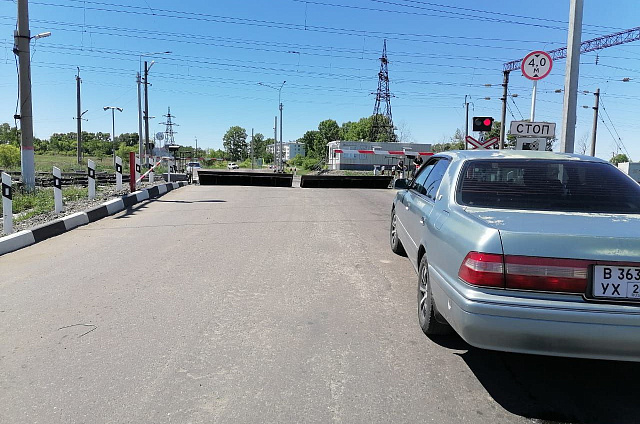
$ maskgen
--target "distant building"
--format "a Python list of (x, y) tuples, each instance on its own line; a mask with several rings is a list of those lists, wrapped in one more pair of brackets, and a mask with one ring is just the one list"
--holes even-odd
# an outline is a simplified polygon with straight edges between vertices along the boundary
[[(305, 157), (305, 147), (303, 143), (295, 142), (288, 142), (283, 144), (283, 156), (285, 161), (289, 161), (299, 155)], [(270, 144), (265, 147), (267, 152), (268, 153), (274, 154), (274, 144)], [(276, 152), (280, 152), (280, 147), (279, 143), (276, 143)]]
[(406, 165), (418, 155), (423, 156), (423, 159), (432, 154), (431, 144), (403, 143), (376, 143), (361, 141), (338, 141), (340, 140), (327, 143), (329, 169), (338, 170), (363, 170), (372, 171), (374, 166), (385, 166), (388, 171), (402, 159)]
[(627, 174), (637, 182), (640, 183), (640, 162), (625, 162), (617, 164), (618, 168)]

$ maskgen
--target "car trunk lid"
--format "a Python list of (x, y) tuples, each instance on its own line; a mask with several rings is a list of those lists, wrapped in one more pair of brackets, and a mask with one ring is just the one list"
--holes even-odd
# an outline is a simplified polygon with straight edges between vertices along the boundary
[(640, 215), (623, 214), (575, 213), (540, 211), (506, 210), (491, 210), (483, 208), (466, 208), (466, 212), (483, 222), (488, 226), (497, 229), (501, 235), (504, 255), (514, 255), (624, 262), (640, 262)]

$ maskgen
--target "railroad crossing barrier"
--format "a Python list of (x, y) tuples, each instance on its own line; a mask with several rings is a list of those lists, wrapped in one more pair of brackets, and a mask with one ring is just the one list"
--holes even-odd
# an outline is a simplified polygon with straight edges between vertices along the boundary
[(198, 170), (199, 185), (230, 185), (253, 186), (293, 187), (293, 174), (254, 172), (232, 171)]
[(13, 231), (13, 222), (12, 199), (12, 183), (10, 175), (3, 172), (1, 174), (1, 181), (3, 213), (3, 230), (5, 234), (11, 234)]
[(342, 176), (320, 175), (303, 175), (301, 178), (300, 188), (360, 188), (383, 189), (388, 188), (393, 178), (391, 175), (379, 176)]

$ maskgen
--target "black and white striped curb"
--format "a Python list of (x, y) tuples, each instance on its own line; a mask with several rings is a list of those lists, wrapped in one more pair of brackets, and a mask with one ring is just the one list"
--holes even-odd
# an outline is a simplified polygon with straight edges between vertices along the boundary
[(28, 230), (26, 230), (0, 238), (0, 255), (11, 252), (61, 234), (82, 225), (90, 223), (124, 210), (142, 201), (158, 197), (174, 189), (187, 185), (189, 183), (183, 182), (168, 183), (159, 185), (132, 193), (123, 197), (111, 200), (84, 212), (79, 212), (47, 223)]

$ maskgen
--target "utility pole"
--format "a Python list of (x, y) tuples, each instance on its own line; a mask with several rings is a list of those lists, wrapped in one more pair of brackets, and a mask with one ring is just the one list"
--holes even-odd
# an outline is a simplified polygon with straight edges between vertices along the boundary
[(138, 131), (139, 139), (139, 156), (142, 157), (143, 149), (143, 136), (142, 125), (143, 119), (141, 99), (141, 76), (138, 71), (136, 78), (137, 85), (138, 103), (138, 127), (139, 133)]
[(571, 0), (569, 23), (569, 29), (567, 47), (567, 58), (565, 76), (562, 132), (561, 143), (561, 151), (565, 153), (573, 153), (574, 151), (578, 81), (579, 77), (579, 65), (581, 45), (583, 6), (584, 0)]
[(17, 0), (17, 30), (14, 31), (14, 47), (13, 52), (18, 56), (19, 62), (19, 85), (20, 113), (19, 117), (21, 124), (21, 162), (22, 180), (25, 187), (29, 192), (35, 190), (35, 172), (33, 138), (33, 126), (30, 65), (30, 32), (29, 27), (28, 4), (28, 0)]
[(76, 118), (77, 124), (77, 163), (82, 165), (82, 129), (81, 96), (81, 79), (79, 76), (79, 66), (78, 68), (78, 72), (76, 76), (77, 90), (77, 114)]
[(145, 111), (144, 115), (145, 123), (145, 144), (144, 149), (146, 160), (147, 165), (149, 164), (148, 160), (149, 142), (149, 121), (148, 98), (148, 73), (149, 69), (147, 60), (144, 63), (144, 95)]
[(280, 116), (280, 168), (281, 166), (280, 172), (284, 172), (284, 162), (283, 143), (282, 124), (282, 120), (283, 104), (281, 103), (279, 104)]
[(197, 135), (195, 138), (195, 157), (196, 161), (199, 161), (198, 153), (197, 140)]
[(276, 167), (276, 172), (279, 168), (279, 163), (277, 159), (277, 157), (278, 157), (276, 148), (278, 144), (277, 137), (277, 126), (278, 118), (279, 117), (275, 116), (274, 125), (274, 155), (273, 153), (274, 160), (274, 164)]
[(591, 156), (595, 158), (596, 142), (597, 129), (599, 110), (599, 105), (600, 89), (598, 88), (594, 94), (595, 96), (594, 116), (592, 132), (591, 151)]
[(499, 149), (504, 149), (505, 143), (505, 134), (507, 103), (508, 90), (509, 76), (510, 71), (506, 70), (503, 73), (503, 84), (502, 82), (503, 90), (503, 95), (501, 99), (502, 101), (501, 121), (500, 134), (499, 145)]
[(254, 130), (252, 127), (251, 140), (251, 168), (253, 171), (254, 167)]
[(467, 150), (466, 149), (466, 143), (467, 145), (466, 139), (468, 135), (468, 126), (469, 118), (468, 120), (469, 114), (469, 102), (467, 102), (467, 99), (468, 95), (465, 95), (465, 130), (464, 134), (465, 138), (463, 145), (463, 149)]

